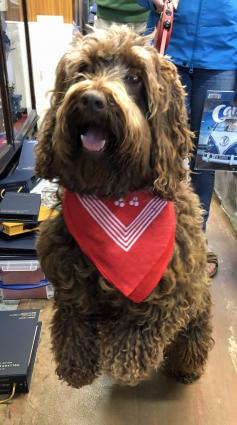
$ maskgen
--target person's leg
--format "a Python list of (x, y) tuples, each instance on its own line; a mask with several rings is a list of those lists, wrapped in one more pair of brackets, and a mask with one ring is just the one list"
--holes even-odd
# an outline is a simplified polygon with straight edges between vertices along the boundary
[(191, 105), (192, 87), (192, 74), (190, 74), (188, 68), (181, 67), (177, 66), (178, 72), (182, 83), (185, 88), (186, 95), (185, 102), (188, 114), (189, 118), (191, 114)]

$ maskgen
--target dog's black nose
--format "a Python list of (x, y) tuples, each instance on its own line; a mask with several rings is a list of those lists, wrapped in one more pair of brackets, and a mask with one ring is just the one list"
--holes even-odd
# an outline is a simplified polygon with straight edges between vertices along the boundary
[(106, 99), (103, 93), (100, 92), (95, 90), (91, 90), (82, 94), (82, 96), (80, 98), (81, 105), (84, 107), (89, 108), (94, 112), (98, 112), (103, 110), (106, 106)]

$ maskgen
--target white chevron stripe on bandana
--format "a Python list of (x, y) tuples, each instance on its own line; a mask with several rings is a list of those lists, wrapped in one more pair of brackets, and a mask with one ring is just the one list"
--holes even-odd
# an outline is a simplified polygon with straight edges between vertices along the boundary
[(122, 223), (102, 201), (93, 196), (85, 196), (81, 197), (77, 195), (80, 201), (84, 207), (97, 223), (116, 244), (125, 251), (128, 252), (139, 238), (153, 221), (161, 212), (166, 205), (168, 201), (155, 197), (148, 203), (131, 223), (127, 226)]

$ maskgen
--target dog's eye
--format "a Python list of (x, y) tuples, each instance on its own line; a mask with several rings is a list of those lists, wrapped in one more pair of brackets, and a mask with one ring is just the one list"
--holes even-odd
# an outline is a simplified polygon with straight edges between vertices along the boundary
[(127, 83), (136, 84), (140, 82), (140, 77), (138, 75), (130, 74), (126, 76), (125, 79), (125, 80)]
[(84, 63), (85, 64), (81, 64), (79, 70), (78, 69), (79, 74), (90, 74), (94, 72), (94, 70), (92, 66), (92, 65)]

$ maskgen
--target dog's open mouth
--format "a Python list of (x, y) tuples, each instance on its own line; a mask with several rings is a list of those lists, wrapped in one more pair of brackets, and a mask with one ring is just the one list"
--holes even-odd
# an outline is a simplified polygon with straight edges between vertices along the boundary
[(82, 134), (80, 136), (83, 148), (87, 151), (89, 152), (100, 153), (104, 151), (105, 150), (108, 136), (106, 130), (97, 126), (89, 126), (87, 130)]

